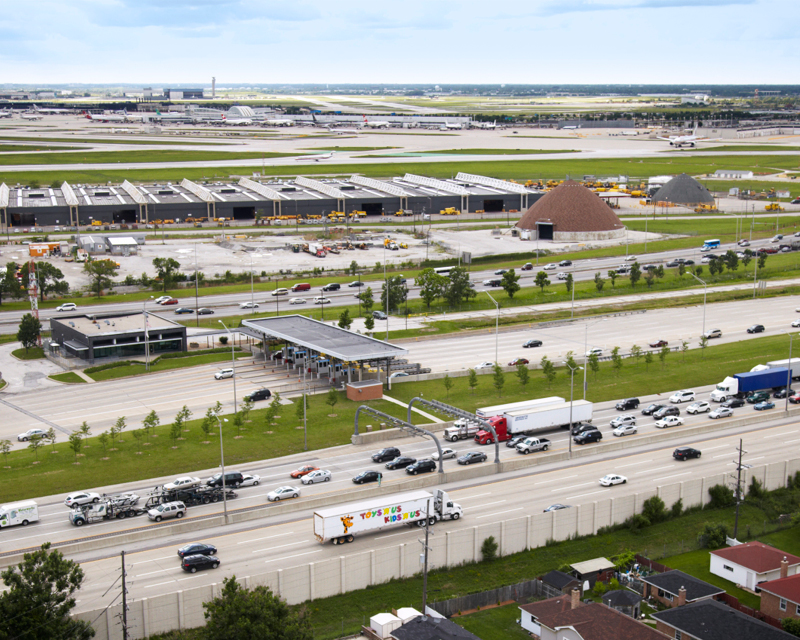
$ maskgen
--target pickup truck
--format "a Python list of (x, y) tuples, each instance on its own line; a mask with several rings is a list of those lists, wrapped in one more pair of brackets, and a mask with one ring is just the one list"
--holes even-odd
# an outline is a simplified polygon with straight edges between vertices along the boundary
[(526, 454), (536, 451), (547, 451), (551, 443), (549, 439), (536, 437), (529, 437), (517, 444), (516, 448), (519, 453)]

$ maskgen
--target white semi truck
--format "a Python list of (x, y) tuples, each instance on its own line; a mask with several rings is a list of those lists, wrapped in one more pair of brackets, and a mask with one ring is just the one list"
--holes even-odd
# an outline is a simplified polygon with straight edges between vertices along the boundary
[(331, 540), (335, 545), (353, 541), (355, 535), (374, 531), (400, 524), (424, 526), (427, 519), (430, 524), (446, 519), (457, 520), (464, 514), (460, 505), (451, 501), (445, 491), (436, 488), (432, 493), (421, 490), (386, 496), (379, 496), (352, 503), (335, 506), (315, 511), (314, 516), (314, 536), (321, 544)]
[(26, 526), (32, 522), (39, 521), (38, 506), (34, 500), (27, 500), (14, 503), (11, 503), (0, 506), (0, 528), (18, 525)]
[[(562, 403), (564, 399), (560, 397), (546, 397), (536, 399), (481, 408), (476, 410), (476, 416), (484, 420), (510, 412), (531, 410), (545, 406)], [(478, 422), (462, 418), (454, 422), (453, 426), (445, 429), (444, 438), (449, 441), (454, 442), (460, 439), (473, 438), (482, 428)]]

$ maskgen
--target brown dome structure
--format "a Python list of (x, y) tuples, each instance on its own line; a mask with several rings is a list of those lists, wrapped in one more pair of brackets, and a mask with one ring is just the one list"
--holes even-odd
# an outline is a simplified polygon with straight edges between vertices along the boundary
[(516, 225), (526, 236), (525, 231), (533, 232), (530, 237), (544, 240), (565, 241), (569, 242), (576, 241), (611, 239), (624, 236), (625, 228), (616, 214), (604, 201), (588, 188), (573, 180), (567, 180), (542, 197), (526, 211)]
[(672, 179), (659, 189), (653, 196), (651, 201), (655, 204), (662, 203), (668, 203), (688, 206), (693, 207), (699, 204), (711, 204), (715, 202), (714, 198), (706, 188), (696, 180), (687, 174), (683, 173)]

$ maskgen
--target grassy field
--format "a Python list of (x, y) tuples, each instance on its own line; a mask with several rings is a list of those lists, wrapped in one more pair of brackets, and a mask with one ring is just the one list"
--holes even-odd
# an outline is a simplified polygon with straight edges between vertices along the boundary
[[(97, 144), (142, 145), (142, 144), (153, 145), (179, 145), (184, 146), (207, 145), (231, 145), (237, 143), (229, 141), (213, 141), (209, 140), (208, 142), (186, 141), (177, 137), (171, 140), (157, 140), (149, 139), (145, 140), (127, 139), (76, 138), (71, 137), (59, 138), (33, 137), (0, 136), (0, 140), (3, 140), (11, 142), (15, 141), (76, 143)], [(28, 145), (22, 149), (31, 149)]]
[(0, 165), (73, 164), (100, 163), (136, 163), (159, 162), (179, 162), (273, 158), (292, 157), (299, 155), (294, 153), (205, 151), (167, 150), (157, 149), (146, 151), (87, 151), (83, 153), (31, 153), (0, 156)]
[(800, 151), (800, 147), (792, 146), (787, 146), (780, 144), (732, 144), (709, 147), (702, 147), (703, 152), (728, 152), (771, 151), (784, 151), (795, 152)]
[(475, 148), (468, 148), (466, 149), (455, 149), (424, 151), (420, 152), (421, 154), (440, 155), (514, 155), (537, 154), (574, 153), (579, 151), (572, 149), (555, 150), (533, 149), (497, 149)]
[(452, 621), (484, 640), (530, 640), (530, 635), (516, 622), (520, 617), (520, 610), (518, 604), (513, 604), (481, 611), (464, 616), (453, 618)]
[(64, 372), (66, 373), (53, 374), (48, 377), (59, 382), (74, 384), (77, 383), (88, 383), (85, 379), (73, 372)]
[[(231, 361), (230, 349), (223, 349), (216, 353), (198, 354), (194, 355), (190, 353), (182, 357), (160, 358), (150, 364), (150, 371), (154, 373), (162, 371), (187, 368), (216, 362), (225, 363)], [(144, 363), (138, 362), (94, 372), (86, 372), (87, 375), (97, 382), (139, 375), (147, 373)], [(252, 355), (248, 352), (242, 352), (237, 349), (236, 358), (248, 358)]]
[[(15, 152), (25, 152), (42, 151), (42, 149), (34, 147), (30, 145), (15, 145), (0, 143), (0, 153)], [(82, 147), (59, 146), (39, 145), (42, 147), (46, 147), (48, 151), (69, 151), (80, 150)]]
[(29, 360), (42, 359), (45, 357), (42, 347), (33, 347), (27, 350), (23, 348), (17, 349), (12, 351), (12, 355), (17, 358), (21, 360)]

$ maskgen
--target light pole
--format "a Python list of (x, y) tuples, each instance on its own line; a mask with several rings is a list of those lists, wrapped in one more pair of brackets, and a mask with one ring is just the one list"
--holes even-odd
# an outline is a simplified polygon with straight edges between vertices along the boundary
[(498, 347), (499, 325), (499, 305), (487, 290), (483, 290), (494, 304), (495, 304), (496, 308), (496, 328), (495, 363), (497, 364), (499, 363), (498, 354)]
[(148, 325), (146, 307), (147, 302), (153, 299), (153, 296), (150, 296), (149, 300), (144, 300), (143, 303), (144, 334), (145, 346), (145, 359), (146, 371), (149, 371), (150, 364), (149, 361), (149, 348)]
[(386, 264), (386, 242), (384, 239), (384, 246), (383, 250), (384, 256), (384, 292), (386, 304), (385, 303), (386, 325), (386, 340), (388, 343), (389, 325), (389, 290), (387, 277)]
[(221, 461), (221, 472), (223, 496), (224, 517), (225, 523), (228, 524), (227, 504), (226, 495), (225, 470), (224, 463), (223, 431), (222, 433), (222, 422), (228, 422), (227, 418), (222, 420), (218, 414), (214, 414), (219, 424), (220, 449)]
[(587, 386), (587, 378), (586, 374), (588, 366), (587, 367), (588, 357), (588, 327), (606, 320), (603, 318), (594, 322), (588, 323), (585, 326), (585, 340), (584, 361), (583, 372), (584, 370), (583, 389), (583, 399), (586, 400)]
[(792, 379), (792, 349), (793, 335), (787, 332), (783, 332), (790, 337), (789, 360), (787, 378), (786, 391), (785, 408), (785, 412), (788, 412), (788, 406), (789, 400), (790, 390)]
[(234, 341), (232, 333), (224, 323), (221, 319), (217, 321), (224, 327), (228, 334), (231, 342), (232, 365), (233, 373), (232, 377), (233, 381), (234, 409), (234, 413), (238, 412), (237, 411), (236, 378), (235, 362), (234, 345)]
[(251, 286), (251, 305), (252, 313), (255, 314), (254, 294), (253, 275), (253, 257), (252, 253), (249, 254), (250, 260)]
[(570, 369), (571, 376), (570, 393), (570, 402), (569, 433), (568, 441), (569, 445), (569, 456), (571, 459), (572, 447), (572, 427), (573, 407), (574, 385), (574, 374), (576, 370), (586, 369), (582, 367), (572, 367), (567, 363), (565, 361), (565, 365)]
[(690, 271), (688, 271), (689, 274), (701, 283), (704, 287), (704, 292), (703, 315), (703, 322), (702, 335), (705, 335), (705, 327), (706, 305), (707, 287), (707, 283)]

